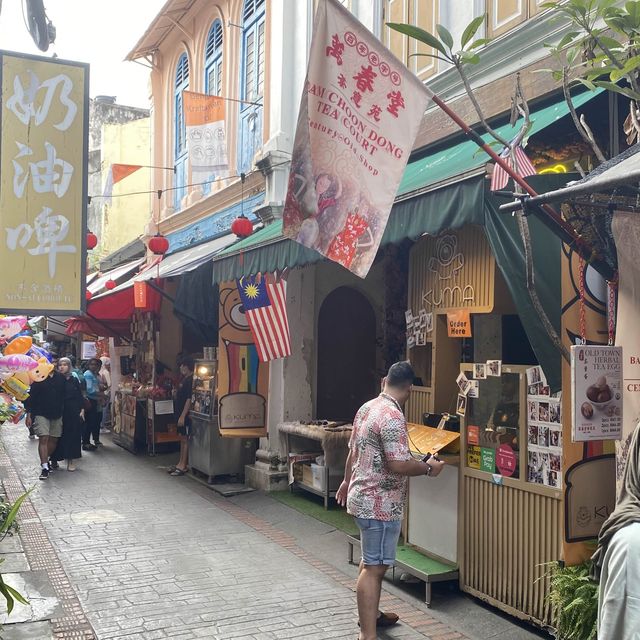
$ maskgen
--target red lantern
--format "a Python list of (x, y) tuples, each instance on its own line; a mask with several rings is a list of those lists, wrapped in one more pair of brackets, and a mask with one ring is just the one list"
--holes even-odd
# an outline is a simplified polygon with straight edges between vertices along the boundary
[(148, 245), (149, 249), (156, 255), (164, 255), (167, 251), (169, 247), (169, 242), (166, 237), (163, 236), (158, 233), (149, 240)]
[(92, 298), (92, 294), (91, 291), (87, 290), (86, 289), (85, 296), (86, 300), (88, 301)]
[(115, 288), (116, 287), (116, 283), (113, 279), (109, 279), (105, 284), (105, 288), (108, 290), (111, 290)]
[(233, 221), (231, 225), (231, 231), (239, 238), (245, 238), (249, 236), (253, 233), (253, 226), (251, 222), (243, 215), (241, 215)]
[(97, 236), (93, 233), (89, 231), (86, 236), (86, 246), (88, 250), (92, 250), (93, 249), (97, 246), (98, 240)]

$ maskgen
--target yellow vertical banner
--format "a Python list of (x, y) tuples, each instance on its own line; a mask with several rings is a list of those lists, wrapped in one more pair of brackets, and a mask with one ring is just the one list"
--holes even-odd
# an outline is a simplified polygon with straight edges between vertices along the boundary
[(86, 64), (0, 51), (0, 74), (2, 91), (0, 101), (0, 272), (0, 310), (38, 314), (49, 311), (77, 313), (83, 311), (85, 280), (88, 136), (88, 85), (89, 68)]

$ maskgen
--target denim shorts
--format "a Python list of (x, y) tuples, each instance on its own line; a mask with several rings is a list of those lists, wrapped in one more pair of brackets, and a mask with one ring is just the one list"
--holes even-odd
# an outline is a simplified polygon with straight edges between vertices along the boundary
[(384, 521), (373, 519), (364, 519), (355, 517), (355, 521), (360, 530), (361, 550), (362, 560), (365, 565), (380, 565), (393, 566), (395, 562), (396, 550), (401, 530), (401, 520), (388, 521)]

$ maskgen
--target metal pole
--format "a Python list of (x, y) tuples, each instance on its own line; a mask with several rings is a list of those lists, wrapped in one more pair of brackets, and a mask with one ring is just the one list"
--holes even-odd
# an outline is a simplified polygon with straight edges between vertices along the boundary
[[(636, 170), (620, 175), (608, 178), (595, 178), (591, 181), (567, 187), (533, 197), (527, 201), (527, 205), (538, 205), (549, 202), (559, 201), (575, 196), (591, 194), (597, 191), (612, 189), (618, 186), (640, 181), (640, 170)], [(518, 209), (522, 207), (522, 203), (518, 201), (514, 201), (500, 206), (500, 211), (510, 212)]]

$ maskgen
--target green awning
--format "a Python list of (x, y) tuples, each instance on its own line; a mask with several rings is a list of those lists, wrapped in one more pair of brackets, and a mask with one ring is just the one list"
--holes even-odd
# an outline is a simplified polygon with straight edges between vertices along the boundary
[(274, 272), (283, 269), (312, 263), (325, 259), (323, 255), (298, 243), (282, 236), (283, 220), (279, 219), (260, 230), (220, 252), (213, 258), (213, 282), (218, 283), (233, 280), (249, 274)]
[[(393, 208), (381, 244), (397, 243), (407, 238), (414, 239), (425, 233), (436, 234), (445, 229), (456, 228), (464, 224), (484, 224), (484, 168), (489, 158), (473, 141), (465, 140), (457, 144), (414, 160), (408, 164), (398, 191), (398, 201)], [(282, 236), (282, 220), (278, 220), (243, 240), (218, 253), (214, 259), (213, 278), (217, 283), (260, 272), (269, 272), (313, 263), (325, 259), (322, 255)], [(541, 131), (569, 113), (565, 100), (532, 112), (529, 136)], [(575, 107), (579, 108), (602, 91), (582, 93), (574, 98)], [(504, 137), (511, 140), (519, 129), (508, 124), (496, 129)], [(490, 137), (486, 134), (483, 139), (490, 142)]]
[[(454, 177), (459, 182), (459, 178), (468, 177), (481, 171), (489, 160), (489, 156), (470, 140), (464, 141), (408, 163), (396, 196), (402, 198), (413, 192), (437, 188), (439, 184), (451, 182)], [(547, 107), (531, 112), (532, 125), (528, 135), (532, 135), (551, 125), (561, 118), (569, 114), (567, 103), (563, 100)], [(573, 100), (576, 109), (604, 91), (600, 89), (594, 92), (586, 92), (576, 96)], [(517, 133), (520, 127), (507, 124), (495, 130), (504, 138), (511, 140)], [(482, 136), (485, 142), (491, 142), (491, 137), (487, 134)]]

